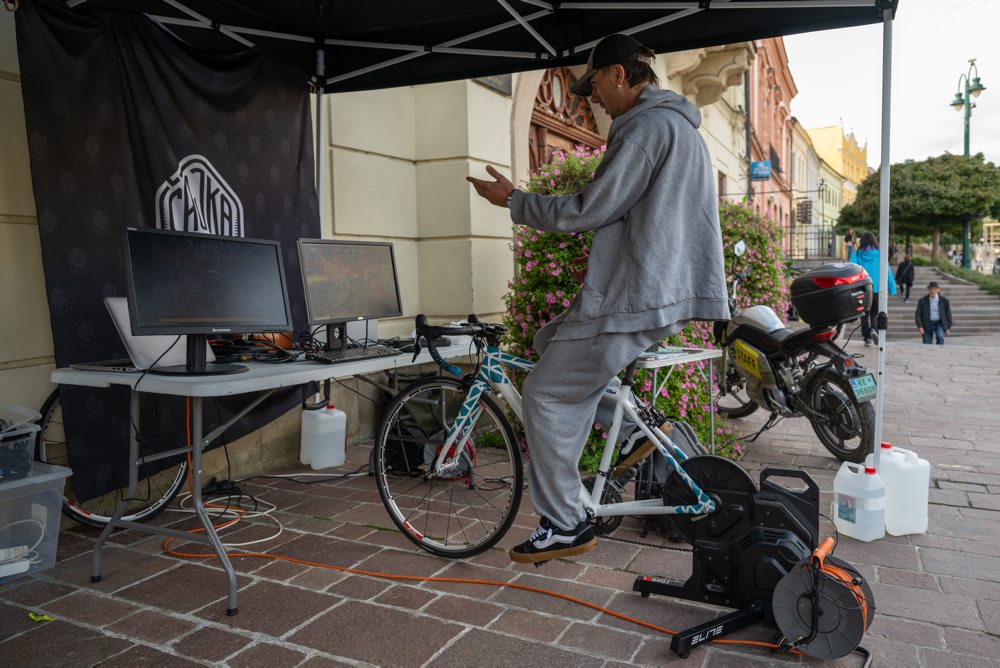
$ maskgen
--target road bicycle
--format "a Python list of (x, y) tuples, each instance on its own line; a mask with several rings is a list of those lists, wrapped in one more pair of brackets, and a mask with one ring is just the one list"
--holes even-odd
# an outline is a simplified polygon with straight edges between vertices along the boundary
[[(121, 519), (138, 522), (145, 521), (155, 516), (170, 504), (185, 483), (188, 469), (187, 461), (183, 460), (155, 473), (146, 473), (143, 467), (139, 468), (139, 487), (141, 496), (131, 500)], [(69, 468), (69, 450), (72, 446), (65, 430), (60, 391), (57, 386), (42, 405), (39, 436), (36, 452), (36, 460)], [(62, 512), (66, 516), (80, 523), (103, 528), (110, 521), (118, 503), (123, 497), (127, 487), (112, 490), (100, 496), (83, 501), (76, 497), (72, 477), (67, 480), (63, 494)]]
[[(472, 314), (463, 325), (430, 326), (423, 314), (416, 318), (416, 341), (424, 340), (434, 361), (451, 376), (429, 376), (414, 382), (396, 396), (383, 415), (374, 446), (373, 463), (379, 494), (393, 522), (408, 539), (427, 551), (440, 556), (462, 558), (482, 553), (497, 543), (510, 528), (520, 505), (524, 483), (521, 446), (499, 400), (519, 421), (522, 417), (522, 398), (504, 369), (530, 372), (535, 363), (499, 350), (505, 326), (481, 322)], [(660, 427), (666, 417), (654, 407), (641, 404), (630, 390), (638, 359), (628, 366), (618, 391), (614, 411), (597, 474), (586, 491), (585, 508), (602, 533), (610, 533), (624, 515), (667, 515), (682, 538), (692, 538), (696, 518), (715, 512), (718, 503), (715, 489), (757, 492), (755, 482), (737, 463), (712, 455), (687, 456)], [(624, 464), (613, 460), (623, 419), (627, 415), (663, 455), (674, 472), (662, 497), (623, 502), (615, 476)], [(440, 356), (433, 343), (436, 336), (471, 336), (477, 355), (473, 370), (466, 374)]]

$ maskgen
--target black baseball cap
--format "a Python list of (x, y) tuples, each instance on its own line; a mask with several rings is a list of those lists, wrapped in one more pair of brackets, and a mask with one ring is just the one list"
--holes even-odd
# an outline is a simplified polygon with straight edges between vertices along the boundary
[(931, 281), (928, 285), (928, 289), (933, 288), (939, 288), (939, 284), (935, 281)]
[(591, 77), (595, 71), (613, 65), (637, 61), (650, 62), (647, 54), (649, 50), (639, 42), (630, 36), (623, 34), (613, 34), (604, 38), (596, 44), (590, 54), (587, 64), (587, 68), (574, 85), (570, 87), (571, 93), (588, 98), (592, 93)]

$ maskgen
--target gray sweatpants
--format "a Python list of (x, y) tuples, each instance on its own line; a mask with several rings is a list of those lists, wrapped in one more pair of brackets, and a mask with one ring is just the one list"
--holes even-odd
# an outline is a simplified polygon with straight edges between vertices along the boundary
[(541, 358), (523, 384), (523, 415), (530, 458), (528, 473), (529, 489), (535, 510), (559, 528), (572, 529), (587, 516), (581, 498), (582, 484), (578, 468), (578, 463), (593, 423), (598, 404), (609, 381), (646, 349), (682, 327), (684, 323), (659, 329), (630, 333), (605, 333), (589, 339), (552, 341), (562, 318), (556, 318), (535, 335), (534, 345)]

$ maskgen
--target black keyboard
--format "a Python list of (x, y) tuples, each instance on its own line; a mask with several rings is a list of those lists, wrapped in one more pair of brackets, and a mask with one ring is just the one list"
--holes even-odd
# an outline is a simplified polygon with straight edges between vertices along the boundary
[(304, 359), (326, 364), (334, 364), (361, 360), (395, 356), (403, 354), (399, 349), (383, 345), (376, 344), (362, 347), (350, 347), (329, 351), (323, 350), (306, 352)]

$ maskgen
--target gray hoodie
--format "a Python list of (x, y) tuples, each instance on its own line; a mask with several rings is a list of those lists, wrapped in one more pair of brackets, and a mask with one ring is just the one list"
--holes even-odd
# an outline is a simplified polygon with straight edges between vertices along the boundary
[(683, 96), (650, 85), (642, 91), (634, 107), (614, 120), (609, 131), (606, 154), (591, 183), (575, 196), (549, 196), (515, 191), (509, 205), (513, 222), (544, 231), (571, 232), (594, 230), (586, 278), (578, 296), (563, 315), (555, 339), (583, 339), (609, 332), (633, 332), (666, 327), (689, 320), (729, 320), (721, 235), (713, 172), (708, 150), (697, 129), (702, 119), (699, 110)]

